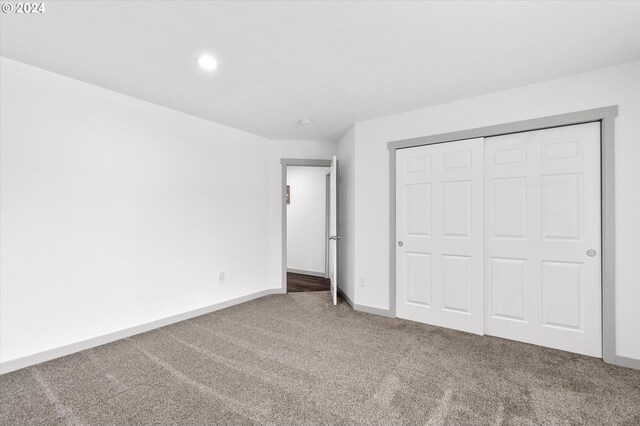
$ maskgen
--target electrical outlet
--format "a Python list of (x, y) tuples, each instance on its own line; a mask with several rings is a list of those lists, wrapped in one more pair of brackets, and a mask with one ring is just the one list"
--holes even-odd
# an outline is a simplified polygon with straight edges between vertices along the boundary
[(222, 284), (224, 282), (225, 278), (225, 273), (224, 271), (220, 271), (219, 274), (219, 283)]
[(366, 278), (364, 276), (360, 276), (358, 281), (360, 286), (363, 287), (366, 285)]

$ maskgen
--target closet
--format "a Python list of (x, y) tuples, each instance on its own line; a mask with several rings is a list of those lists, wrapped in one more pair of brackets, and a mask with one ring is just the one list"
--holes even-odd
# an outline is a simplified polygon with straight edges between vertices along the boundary
[(598, 357), (602, 357), (601, 280), (601, 232), (600, 123), (591, 123), (421, 146), (396, 150), (396, 317), (473, 333), (491, 335)]

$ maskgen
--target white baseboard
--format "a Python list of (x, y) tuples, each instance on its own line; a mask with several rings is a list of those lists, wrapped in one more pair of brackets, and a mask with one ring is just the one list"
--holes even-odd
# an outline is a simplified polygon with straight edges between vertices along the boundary
[(352, 309), (354, 308), (354, 304), (353, 302), (346, 294), (342, 289), (338, 288), (338, 292), (345, 300), (351, 307)]
[(358, 305), (353, 302), (342, 290), (343, 289), (338, 288), (338, 291), (341, 295), (351, 307), (353, 310), (375, 315), (393, 318), (394, 317), (389, 310), (382, 309), (380, 308), (376, 308), (364, 305)]
[(342, 290), (343, 289), (338, 288), (338, 291), (341, 295), (351, 307), (353, 310), (375, 315), (393, 318), (394, 317), (389, 310), (362, 305), (358, 305), (353, 302)]
[(194, 310), (175, 315), (132, 327), (59, 347), (11, 360), (5, 361), (0, 363), (0, 374), (3, 374), (61, 357), (128, 337), (178, 322), (213, 312), (225, 308), (242, 303), (268, 295), (283, 293), (282, 289), (269, 289), (232, 299)]
[(615, 365), (640, 370), (640, 359), (632, 358), (624, 356), (618, 355), (616, 355), (616, 360)]
[(396, 317), (391, 313), (391, 311), (387, 309), (385, 309), (372, 307), (364, 305), (360, 305), (354, 304), (353, 306), (354, 310), (375, 315), (392, 318)]

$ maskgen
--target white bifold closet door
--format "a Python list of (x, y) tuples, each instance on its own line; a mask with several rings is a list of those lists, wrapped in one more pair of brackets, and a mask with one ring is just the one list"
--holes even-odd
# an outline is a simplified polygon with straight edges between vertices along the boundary
[(483, 330), (483, 150), (482, 138), (398, 150), (396, 156), (396, 233), (397, 237), (396, 264), (397, 277), (396, 294), (396, 315), (401, 318), (481, 334)]
[(601, 224), (600, 123), (585, 124), (485, 138), (485, 241), (486, 312), (485, 333), (496, 336), (594, 356), (601, 357)]

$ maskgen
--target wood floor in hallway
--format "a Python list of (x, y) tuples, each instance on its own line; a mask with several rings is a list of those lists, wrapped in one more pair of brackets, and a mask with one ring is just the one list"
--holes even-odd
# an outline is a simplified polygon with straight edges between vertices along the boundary
[(330, 291), (330, 279), (321, 277), (300, 274), (288, 272), (287, 275), (287, 292), (299, 292), (322, 291)]

